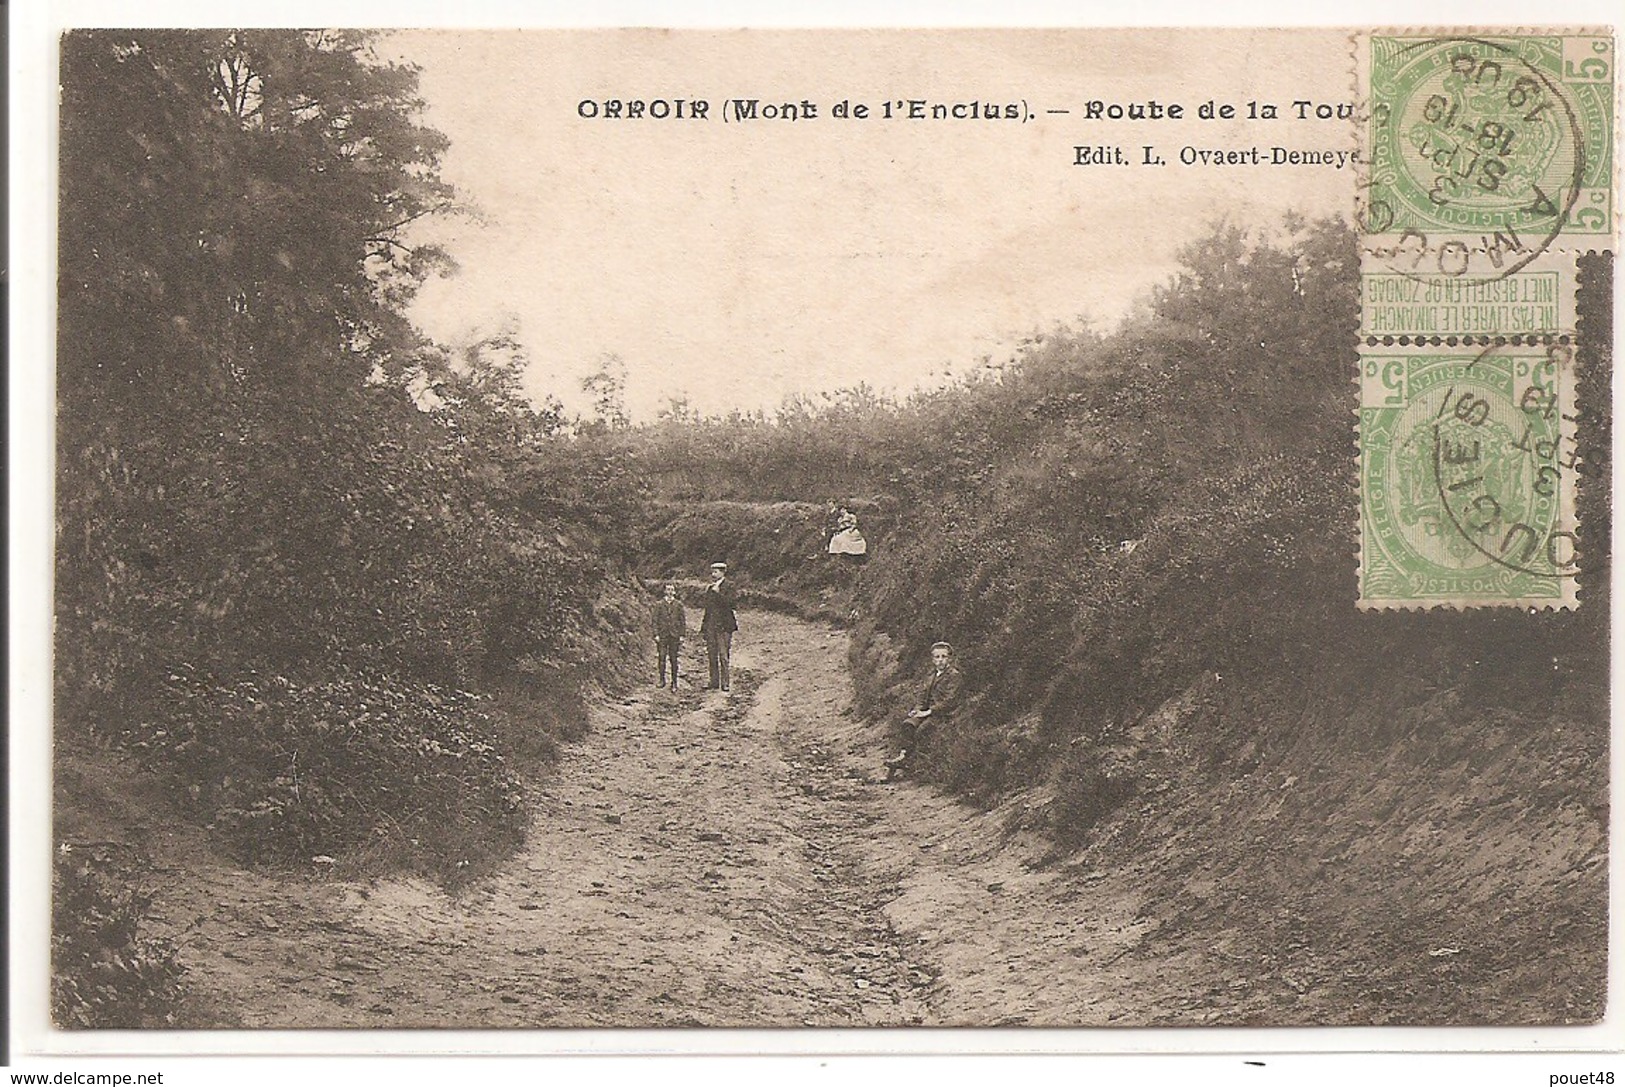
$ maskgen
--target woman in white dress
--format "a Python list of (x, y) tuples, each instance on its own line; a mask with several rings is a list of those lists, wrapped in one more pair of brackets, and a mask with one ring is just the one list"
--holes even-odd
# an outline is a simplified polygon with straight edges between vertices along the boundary
[(861, 557), (866, 555), (867, 543), (858, 527), (857, 517), (848, 510), (842, 508), (836, 530), (831, 537), (827, 548), (829, 555), (847, 555)]

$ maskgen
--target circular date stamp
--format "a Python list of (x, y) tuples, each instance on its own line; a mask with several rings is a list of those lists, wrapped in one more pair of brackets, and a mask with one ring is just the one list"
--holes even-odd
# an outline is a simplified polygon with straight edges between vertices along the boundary
[(1364, 73), (1368, 87), (1368, 176), (1359, 211), (1360, 225), (1393, 269), (1424, 276), (1495, 278), (1513, 273), (1568, 235), (1612, 236), (1614, 221), (1612, 174), (1614, 43), (1608, 36), (1519, 34), (1502, 36), (1370, 37)]
[(1580, 563), (1575, 520), (1576, 456), (1572, 345), (1560, 342), (1541, 347), (1502, 347), (1423, 354), (1373, 355), (1362, 359), (1360, 605), (1367, 608), (1511, 605), (1556, 608), (1575, 606)]

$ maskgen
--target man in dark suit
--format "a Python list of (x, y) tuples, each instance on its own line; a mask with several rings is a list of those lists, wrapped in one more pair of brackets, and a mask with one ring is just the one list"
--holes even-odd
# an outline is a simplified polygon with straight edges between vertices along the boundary
[(727, 563), (717, 562), (710, 566), (711, 580), (704, 593), (704, 613), (700, 630), (706, 642), (709, 671), (709, 689), (729, 690), (729, 661), (732, 637), (738, 626), (734, 608), (737, 597), (733, 584), (727, 577)]
[(664, 586), (664, 599), (653, 608), (653, 631), (657, 649), (659, 676), (659, 684), (664, 686), (668, 659), (670, 663), (670, 688), (676, 691), (678, 684), (678, 660), (681, 640), (686, 628), (686, 617), (684, 609), (676, 594), (676, 584), (669, 583)]
[(914, 709), (905, 718), (902, 727), (903, 749), (887, 762), (887, 782), (901, 776), (913, 750), (917, 749), (928, 729), (940, 733), (941, 727), (951, 720), (960, 705), (963, 687), (963, 675), (953, 664), (951, 646), (945, 642), (936, 642), (932, 648), (932, 671), (923, 687)]

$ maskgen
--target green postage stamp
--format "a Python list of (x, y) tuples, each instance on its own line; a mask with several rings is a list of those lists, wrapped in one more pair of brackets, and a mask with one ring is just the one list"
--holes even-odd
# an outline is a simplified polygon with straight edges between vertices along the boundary
[(1577, 460), (1575, 450), (1572, 347), (1555, 343), (1545, 348), (1487, 348), (1381, 354), (1371, 351), (1362, 359), (1360, 408), (1362, 528), (1361, 601), (1364, 606), (1389, 607), (1492, 603), (1525, 606), (1574, 606), (1578, 552), (1574, 507)]
[[(1556, 236), (1612, 237), (1615, 213), (1613, 183), (1614, 44), (1611, 35), (1538, 33), (1482, 37), (1469, 33), (1422, 36), (1371, 35), (1362, 72), (1367, 93), (1370, 184), (1364, 200), (1363, 223), (1369, 233), (1476, 234), (1496, 238), (1509, 258), (1520, 238), (1533, 250)], [(1458, 252), (1444, 255), (1446, 269), (1462, 260)]]
[(1617, 217), (1614, 150), (1614, 40), (1607, 31), (1467, 31), (1360, 33), (1354, 40), (1367, 157), (1356, 212), (1361, 244), (1360, 394), (1358, 418), (1360, 510), (1359, 605), (1369, 609), (1505, 606), (1575, 608), (1584, 556), (1575, 508), (1585, 469), (1577, 454), (1576, 257), (1586, 251), (1612, 249)]

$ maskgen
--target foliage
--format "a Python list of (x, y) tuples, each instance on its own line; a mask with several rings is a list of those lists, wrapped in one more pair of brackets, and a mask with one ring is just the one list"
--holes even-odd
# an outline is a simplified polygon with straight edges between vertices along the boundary
[(52, 874), (51, 1011), (53, 1021), (63, 1028), (130, 1029), (171, 1026), (182, 994), (183, 968), (176, 958), (177, 947), (169, 940), (142, 936), (139, 931), (151, 903), (151, 894), (133, 884), (118, 851), (107, 845), (63, 845), (59, 849)]
[(593, 418), (580, 424), (585, 432), (598, 434), (626, 429), (630, 421), (625, 405), (625, 390), (627, 378), (626, 364), (618, 355), (608, 354), (600, 359), (599, 368), (581, 380), (581, 390), (592, 398)]
[(444, 137), (414, 123), (416, 72), (370, 61), (369, 35), (359, 32), (101, 30), (72, 32), (63, 44), (62, 217), (60, 240), (61, 368), (63, 422), (73, 430), (149, 418), (181, 402), (198, 411), (226, 408), (251, 380), (306, 399), (354, 389), (404, 336), (399, 307), (422, 277), (444, 263), (443, 253), (404, 242), (407, 225), (448, 205), (449, 189), (434, 176)]
[[(436, 171), (445, 138), (417, 123), (416, 71), (377, 61), (366, 32), (259, 30), (92, 30), (64, 37), (58, 401), (57, 704), (60, 728), (135, 745), (199, 794), (200, 811), (230, 829), (245, 852), (272, 857), (339, 852), (387, 825), (451, 850), (456, 828), (478, 823), (494, 847), (514, 840), (519, 819), (493, 738), (465, 690), (572, 686), (588, 668), (618, 652), (632, 617), (607, 618), (601, 601), (622, 592), (597, 540), (625, 525), (636, 482), (566, 438), (558, 405), (531, 406), (518, 383), (526, 360), (511, 322), (448, 347), (422, 341), (402, 312), (422, 278), (448, 266), (441, 252), (411, 242), (411, 223), (455, 208)], [(419, 748), (429, 741), (454, 754), (429, 759)]]
[(397, 377), (417, 394), (419, 405), (434, 410), (437, 420), (465, 441), (484, 447), (488, 452), (534, 450), (538, 444), (562, 433), (565, 427), (564, 408), (556, 398), (545, 396), (539, 406), (524, 393), (524, 375), (530, 360), (520, 337), (519, 318), (511, 316), (496, 330), (477, 329), (448, 348), (425, 345)]
[(403, 227), (442, 205), (449, 192), (432, 175), (443, 137), (412, 123), (414, 73), (368, 61), (367, 35), (302, 31), (75, 31), (63, 43), (62, 220), (60, 233), (58, 605), (61, 691), (68, 717), (121, 714), (130, 695), (150, 689), (164, 658), (215, 648), (259, 647), (268, 656), (305, 657), (357, 639), (336, 613), (369, 627), (386, 594), (400, 596), (404, 557), (431, 528), (428, 488), (410, 485), (429, 457), (403, 392), (367, 380), (413, 342), (397, 309), (439, 255), (405, 246)]
[(230, 683), (185, 665), (166, 677), (157, 715), (123, 731), (122, 745), (189, 782), (189, 799), (206, 819), (224, 831), (247, 859), (306, 862), (318, 853), (351, 849), (383, 837), (415, 841), (427, 855), (436, 855), (439, 840), (461, 843), (466, 828), (480, 827), (493, 848), (519, 840), (524, 823), (521, 784), (498, 749), (485, 698), (459, 690), (377, 676), (347, 675), (303, 684), (284, 676), (249, 676)]

